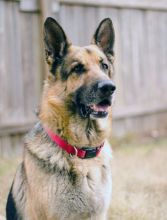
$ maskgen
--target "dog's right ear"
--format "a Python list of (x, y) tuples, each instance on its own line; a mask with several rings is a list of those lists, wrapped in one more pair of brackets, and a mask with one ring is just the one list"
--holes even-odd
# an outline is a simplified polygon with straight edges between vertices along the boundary
[[(53, 18), (49, 17), (48, 17), (44, 23), (44, 39), (45, 47), (46, 59), (47, 63), (51, 66), (51, 71), (54, 75), (55, 73), (55, 69), (58, 64), (60, 64), (63, 57), (66, 53), (67, 49), (69, 45), (67, 38), (62, 28)], [(54, 66), (54, 70), (53, 68)]]
[(109, 60), (112, 60), (114, 55), (114, 50), (113, 50), (115, 38), (115, 33), (114, 28), (112, 22), (110, 18), (106, 18), (102, 20), (97, 29), (94, 35), (92, 43), (95, 44), (105, 53)]

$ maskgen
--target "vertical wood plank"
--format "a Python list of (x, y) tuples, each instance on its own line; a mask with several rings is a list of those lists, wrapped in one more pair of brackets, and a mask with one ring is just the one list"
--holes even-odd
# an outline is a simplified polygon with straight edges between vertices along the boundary
[[(36, 118), (34, 112), (39, 100), (40, 93), (39, 89), (41, 87), (36, 85), (41, 85), (41, 83), (40, 79), (42, 74), (42, 70), (40, 61), (42, 56), (42, 51), (38, 52), (36, 51), (39, 51), (40, 40), (39, 32), (40, 34), (39, 27), (38, 19), (37, 15), (31, 14), (26, 13), (28, 14), (22, 14), (20, 15), (21, 23), (21, 39), (22, 61), (22, 69), (24, 85), (24, 92), (23, 90), (24, 98), (24, 111), (25, 117), (27, 117), (30, 119)], [(32, 29), (32, 24), (34, 24), (34, 26)]]
[(6, 81), (5, 62), (5, 5), (4, 1), (0, 1), (0, 42), (1, 46), (0, 53), (0, 123), (4, 122), (3, 121), (4, 115), (3, 116), (5, 109), (5, 105), (6, 101), (5, 101), (7, 97), (6, 88), (7, 87), (6, 84), (7, 84)]
[[(20, 121), (23, 117), (22, 111), (23, 101), (23, 95), (22, 97), (23, 91), (23, 81), (21, 75), (21, 67), (20, 56), (21, 58), (20, 49), (20, 38), (19, 33), (18, 16), (17, 18), (18, 12), (18, 7), (17, 9), (18, 4), (15, 2), (7, 2), (5, 5), (5, 9), (6, 13), (5, 14), (4, 27), (5, 49), (4, 53), (5, 59), (4, 63), (5, 67), (5, 74), (3, 78), (5, 93), (6, 95), (4, 105), (4, 114), (3, 112), (4, 117), (3, 120), (10, 121), (14, 121), (18, 119), (18, 114)], [(10, 115), (10, 120), (9, 118)]]

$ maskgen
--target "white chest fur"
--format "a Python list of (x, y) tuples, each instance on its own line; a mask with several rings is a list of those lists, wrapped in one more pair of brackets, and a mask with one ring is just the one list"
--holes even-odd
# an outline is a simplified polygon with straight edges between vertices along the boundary
[(109, 149), (105, 148), (102, 154), (99, 158), (92, 160), (87, 161), (82, 160), (82, 164), (79, 159), (75, 164), (74, 169), (76, 169), (78, 175), (76, 181), (77, 182), (69, 181), (69, 177), (61, 177), (58, 181), (57, 188), (56, 186), (55, 198), (51, 195), (53, 202), (50, 204), (54, 204), (50, 208), (51, 213), (58, 215), (59, 218), (63, 220), (67, 218), (72, 220), (77, 219), (93, 219), (93, 216), (99, 216), (102, 212), (106, 212), (110, 204), (111, 196), (112, 182), (111, 178), (110, 157), (111, 153)]

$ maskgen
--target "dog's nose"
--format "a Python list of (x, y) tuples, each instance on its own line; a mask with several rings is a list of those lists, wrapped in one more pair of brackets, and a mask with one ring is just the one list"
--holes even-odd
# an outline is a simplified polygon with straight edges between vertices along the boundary
[(98, 82), (97, 86), (98, 92), (99, 90), (102, 94), (107, 95), (112, 95), (113, 93), (116, 89), (116, 87), (111, 80), (106, 80)]

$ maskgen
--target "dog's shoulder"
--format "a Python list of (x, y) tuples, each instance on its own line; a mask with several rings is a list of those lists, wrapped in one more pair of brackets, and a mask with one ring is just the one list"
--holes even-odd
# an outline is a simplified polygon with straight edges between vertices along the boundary
[(36, 123), (35, 124), (32, 129), (28, 132), (25, 138), (26, 142), (28, 140), (32, 140), (37, 137), (37, 136), (42, 134), (43, 132), (43, 127), (40, 121), (39, 121)]

